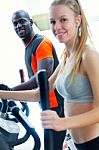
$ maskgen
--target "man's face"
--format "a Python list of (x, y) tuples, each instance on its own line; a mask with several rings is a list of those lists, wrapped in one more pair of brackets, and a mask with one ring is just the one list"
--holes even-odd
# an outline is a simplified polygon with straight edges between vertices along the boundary
[(32, 31), (32, 24), (29, 18), (27, 18), (25, 14), (21, 12), (18, 12), (14, 14), (12, 18), (13, 25), (16, 32), (21, 39), (25, 39), (28, 38), (29, 34), (30, 35)]

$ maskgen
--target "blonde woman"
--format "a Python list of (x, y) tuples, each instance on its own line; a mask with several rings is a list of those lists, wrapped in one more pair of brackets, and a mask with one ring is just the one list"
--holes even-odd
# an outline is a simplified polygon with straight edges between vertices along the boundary
[[(59, 117), (56, 112), (49, 110), (41, 112), (41, 116), (42, 126), (47, 129), (53, 129), (57, 131), (61, 131), (69, 129), (72, 137), (78, 150), (99, 150), (99, 92), (99, 68), (98, 70), (99, 62), (99, 55), (97, 51), (91, 46), (86, 44), (89, 37), (87, 20), (81, 7), (81, 5), (78, 0), (54, 0), (51, 5), (50, 10), (50, 22), (52, 31), (55, 36), (60, 42), (65, 44), (65, 49), (63, 54), (63, 58), (62, 62), (57, 68), (49, 80), (49, 84), (50, 90), (54, 90), (55, 86), (59, 93), (63, 96), (65, 104), (66, 117), (62, 118)], [(26, 99), (29, 101), (39, 101), (39, 88), (34, 90), (24, 91), (16, 91), (12, 92), (0, 91), (0, 98), (12, 98), (18, 100), (22, 100)]]

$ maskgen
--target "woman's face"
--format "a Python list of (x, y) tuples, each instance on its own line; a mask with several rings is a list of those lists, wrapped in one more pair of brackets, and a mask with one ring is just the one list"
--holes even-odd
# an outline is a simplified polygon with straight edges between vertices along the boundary
[(52, 6), (50, 9), (50, 23), (52, 31), (55, 36), (59, 41), (59, 42), (67, 44), (72, 44), (74, 40), (75, 36), (77, 32), (77, 25), (78, 21), (76, 16), (75, 18), (74, 12), (67, 6), (63, 5), (55, 5), (57, 6)]

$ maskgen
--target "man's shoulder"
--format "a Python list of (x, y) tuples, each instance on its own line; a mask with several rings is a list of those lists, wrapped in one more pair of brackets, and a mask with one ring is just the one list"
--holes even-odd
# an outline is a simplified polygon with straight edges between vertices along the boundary
[(33, 40), (34, 41), (40, 40), (44, 40), (44, 36), (39, 34), (35, 34)]

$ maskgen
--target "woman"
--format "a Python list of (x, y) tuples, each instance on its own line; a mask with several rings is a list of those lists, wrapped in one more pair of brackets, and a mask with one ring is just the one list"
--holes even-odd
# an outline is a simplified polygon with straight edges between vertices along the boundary
[[(66, 114), (66, 118), (60, 118), (56, 112), (50, 110), (44, 111), (41, 114), (42, 126), (47, 129), (53, 129), (57, 131), (61, 131), (64, 130), (69, 129), (72, 137), (78, 150), (99, 150), (99, 111), (99, 69), (96, 68), (99, 64), (99, 56), (98, 52), (96, 52), (94, 48), (89, 45), (86, 45), (89, 36), (88, 31), (88, 25), (84, 13), (78, 0), (54, 0), (51, 5), (50, 10), (50, 22), (52, 31), (55, 36), (60, 42), (65, 44), (65, 49), (63, 55), (63, 59), (61, 63), (57, 68), (49, 80), (49, 86), (51, 91), (56, 87), (58, 91), (64, 98)], [(0, 91), (0, 98), (12, 98), (18, 100), (22, 100), (26, 99), (32, 101), (39, 101), (39, 88), (34, 90), (26, 91), (17, 91), (11, 92), (7, 91)]]

